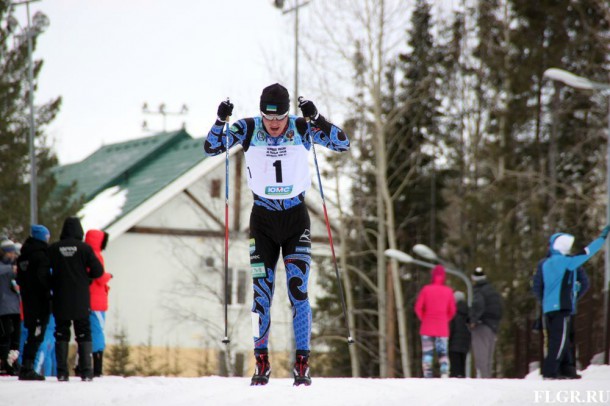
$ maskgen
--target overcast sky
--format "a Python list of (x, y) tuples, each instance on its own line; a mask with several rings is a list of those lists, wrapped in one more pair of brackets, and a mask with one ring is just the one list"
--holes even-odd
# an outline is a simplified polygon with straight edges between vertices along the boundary
[[(60, 95), (64, 100), (58, 117), (46, 131), (52, 138), (61, 164), (79, 161), (103, 145), (153, 134), (142, 130), (142, 121), (147, 120), (150, 130), (163, 130), (162, 115), (143, 115), (142, 106), (146, 101), (151, 111), (157, 111), (160, 104), (165, 103), (167, 112), (178, 112), (184, 103), (190, 110), (187, 116), (167, 116), (167, 130), (178, 129), (184, 121), (187, 131), (194, 137), (204, 136), (214, 121), (218, 103), (229, 96), (235, 104), (234, 118), (256, 114), (261, 89), (269, 84), (279, 81), (292, 90), (294, 13), (284, 15), (272, 5), (272, 0), (104, 0), (94, 1), (72, 0), (44, 0), (30, 4), (31, 16), (37, 11), (45, 12), (51, 23), (40, 38), (34, 57), (44, 61), (35, 102), (40, 104)], [(25, 6), (19, 6), (15, 14), (23, 24), (26, 19)], [(307, 9), (303, 8), (300, 15), (306, 17)]]

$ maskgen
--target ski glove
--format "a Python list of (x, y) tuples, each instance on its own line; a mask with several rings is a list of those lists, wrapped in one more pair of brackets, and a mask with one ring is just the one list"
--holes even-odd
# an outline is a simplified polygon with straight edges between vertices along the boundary
[(303, 117), (308, 118), (312, 121), (314, 122), (318, 119), (319, 115), (319, 114), (316, 107), (312, 101), (306, 100), (301, 97), (299, 97), (299, 102), (298, 106), (301, 110), (303, 115)]
[(218, 108), (217, 113), (218, 120), (222, 122), (227, 122), (232, 114), (232, 113), (234, 106), (228, 99), (225, 101), (221, 102)]
[(608, 235), (610, 232), (610, 225), (607, 225), (602, 231), (600, 235), (601, 238), (606, 239)]

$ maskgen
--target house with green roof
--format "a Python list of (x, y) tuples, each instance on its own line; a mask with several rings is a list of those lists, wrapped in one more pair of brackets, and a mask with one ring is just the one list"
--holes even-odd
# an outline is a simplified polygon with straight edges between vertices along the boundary
[[(207, 157), (203, 151), (203, 138), (194, 138), (183, 129), (103, 146), (82, 161), (55, 168), (59, 188), (75, 184), (86, 203), (80, 213), (84, 230), (101, 229), (109, 233), (109, 244), (103, 253), (107, 272), (114, 275), (110, 282), (109, 307), (106, 318), (106, 338), (111, 345), (115, 335), (124, 332), (130, 345), (179, 348), (181, 353), (190, 354), (181, 364), (184, 376), (200, 374), (199, 355), (192, 355), (192, 349), (205, 351), (214, 362), (209, 363), (207, 373), (218, 374), (228, 370), (237, 376), (251, 373), (252, 335), (250, 308), (252, 299), (248, 242), (249, 217), (253, 199), (245, 178), (245, 165), (241, 148), (232, 148), (229, 160), (229, 267), (227, 312), (229, 347), (221, 342), (224, 337), (224, 312), (225, 168), (225, 156)], [(292, 316), (285, 288), (285, 273), (279, 260), (276, 294), (274, 298), (273, 331), (270, 341), (270, 351), (285, 354), (293, 354)], [(314, 244), (314, 255), (329, 257), (330, 251), (324, 221), (320, 214), (322, 205), (319, 194), (312, 190), (307, 197), (312, 223), (312, 238), (322, 243)], [(310, 291), (316, 291), (317, 272), (311, 272)]]

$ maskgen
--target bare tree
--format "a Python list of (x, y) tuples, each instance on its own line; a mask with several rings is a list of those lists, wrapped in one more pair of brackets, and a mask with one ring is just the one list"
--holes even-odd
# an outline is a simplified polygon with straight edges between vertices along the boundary
[[(383, 109), (384, 72), (388, 64), (398, 53), (408, 16), (405, 2), (386, 0), (360, 0), (356, 1), (340, 0), (312, 5), (310, 20), (315, 23), (316, 30), (308, 30), (303, 34), (309, 38), (302, 42), (308, 62), (316, 68), (307, 70), (312, 74), (305, 86), (312, 89), (325, 89), (319, 96), (330, 105), (339, 105), (347, 108), (346, 97), (339, 92), (340, 88), (351, 89), (353, 85), (345, 73), (351, 69), (353, 61), (353, 47), (360, 43), (364, 69), (363, 76), (364, 97), (371, 108), (363, 118), (373, 123), (372, 143), (375, 153), (376, 186), (378, 191), (377, 204), (376, 254), (378, 259), (376, 284), (378, 323), (380, 377), (388, 376), (386, 285), (388, 269), (395, 291), (395, 305), (398, 321), (402, 368), (405, 376), (409, 376), (407, 337), (402, 293), (397, 264), (392, 262), (388, 268), (384, 255), (385, 248), (396, 248), (396, 222), (394, 216), (393, 202), (386, 177), (387, 162), (386, 121)], [(352, 354), (352, 370), (356, 369), (354, 365), (356, 355)], [(341, 256), (346, 257), (347, 253), (342, 251)], [(305, 26), (315, 26), (311, 23)]]

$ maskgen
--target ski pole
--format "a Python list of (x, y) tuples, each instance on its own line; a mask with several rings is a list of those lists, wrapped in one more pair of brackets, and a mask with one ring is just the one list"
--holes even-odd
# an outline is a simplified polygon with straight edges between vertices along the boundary
[[(229, 119), (230, 115), (226, 117), (225, 142), (225, 149), (226, 147), (225, 156), (225, 230), (224, 253), (224, 338), (222, 342), (227, 345), (231, 342), (228, 336), (228, 280), (229, 276), (228, 265), (229, 235), (229, 134), (230, 130)], [(227, 98), (227, 103), (229, 102), (229, 98)]]
[[(354, 341), (351, 335), (347, 313), (347, 309), (341, 280), (337, 263), (329, 220), (321, 180), (313, 136), (311, 133), (311, 126), (309, 118), (307, 118), (307, 131), (309, 134), (314, 156), (314, 160), (320, 193), (322, 199), (323, 209), (330, 245), (332, 257), (339, 290), (343, 313), (346, 322), (346, 326), (348, 334), (347, 340), (348, 344), (353, 344)], [(299, 97), (299, 103), (303, 98)]]

